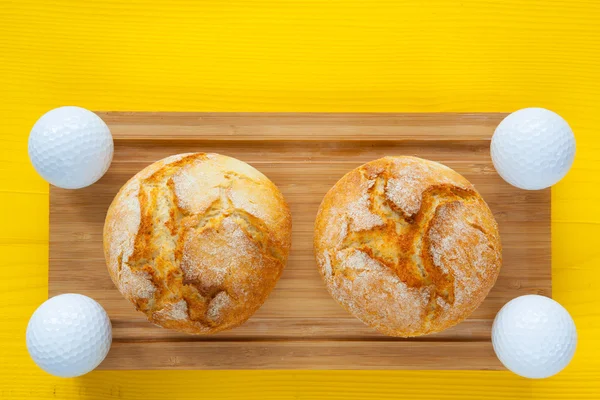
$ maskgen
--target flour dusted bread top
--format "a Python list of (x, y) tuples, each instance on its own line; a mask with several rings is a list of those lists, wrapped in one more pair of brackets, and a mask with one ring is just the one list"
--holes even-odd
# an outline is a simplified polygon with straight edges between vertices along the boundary
[(236, 159), (216, 154), (189, 153), (171, 156), (148, 166), (128, 181), (117, 194), (108, 211), (104, 228), (104, 252), (110, 276), (120, 292), (155, 324), (180, 331), (199, 334), (211, 333), (234, 327), (246, 321), (264, 302), (279, 278), (286, 263), (291, 241), (291, 216), (283, 196), (271, 181), (256, 169)]
[(494, 284), (501, 268), (501, 245), (496, 221), (488, 207), (476, 190), (464, 177), (442, 164), (413, 157), (386, 157), (365, 164), (351, 171), (338, 181), (326, 195), (320, 207), (316, 220), (314, 245), (318, 266), (330, 293), (348, 311), (368, 325), (387, 335), (409, 337), (441, 331), (462, 321), (478, 307)]

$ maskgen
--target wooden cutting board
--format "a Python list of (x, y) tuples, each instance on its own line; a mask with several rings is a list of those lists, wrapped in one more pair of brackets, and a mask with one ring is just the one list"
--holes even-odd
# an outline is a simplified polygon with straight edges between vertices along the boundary
[[(490, 137), (504, 114), (232, 114), (210, 113), (108, 113), (99, 114), (109, 124), (115, 140), (114, 160), (107, 174), (91, 187), (74, 191), (50, 188), (50, 255), (49, 296), (72, 291), (88, 295), (100, 302), (108, 312), (113, 325), (113, 347), (100, 369), (503, 369), (492, 349), (490, 331), (495, 314), (509, 299), (529, 293), (551, 294), (550, 191), (523, 191), (508, 185), (494, 172), (489, 153)], [(274, 181), (289, 202), (293, 217), (293, 243), (288, 263), (281, 279), (265, 304), (244, 326), (205, 338), (173, 332), (152, 325), (123, 298), (111, 282), (105, 266), (102, 250), (102, 230), (106, 210), (122, 184), (145, 166), (168, 155), (193, 151), (222, 153), (248, 162)], [(413, 155), (441, 162), (461, 173), (475, 185), (489, 205), (499, 223), (503, 245), (504, 264), (498, 281), (485, 301), (468, 320), (442, 333), (417, 338), (401, 339), (380, 335), (349, 315), (329, 296), (317, 271), (312, 249), (313, 223), (320, 201), (329, 188), (348, 171), (366, 162), (387, 155)]]

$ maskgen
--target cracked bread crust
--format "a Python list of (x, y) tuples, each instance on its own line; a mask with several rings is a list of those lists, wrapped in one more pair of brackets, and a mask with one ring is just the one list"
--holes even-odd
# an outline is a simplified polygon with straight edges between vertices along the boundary
[(291, 217), (288, 206), (278, 188), (264, 175), (249, 165), (236, 159), (216, 154), (189, 153), (171, 156), (146, 167), (127, 182), (115, 197), (107, 213), (104, 228), (104, 253), (110, 275), (118, 290), (155, 324), (167, 328), (194, 334), (207, 334), (229, 329), (243, 323), (262, 305), (280, 277), (286, 262), (291, 242)]
[(387, 157), (365, 164), (349, 172), (332, 187), (323, 199), (316, 219), (314, 245), (319, 270), (332, 297), (350, 313), (368, 325), (387, 335), (407, 337), (439, 332), (464, 320), (479, 306), (495, 283), (501, 267), (501, 244), (497, 224), (489, 208), (470, 182), (450, 168), (438, 163), (414, 157)]

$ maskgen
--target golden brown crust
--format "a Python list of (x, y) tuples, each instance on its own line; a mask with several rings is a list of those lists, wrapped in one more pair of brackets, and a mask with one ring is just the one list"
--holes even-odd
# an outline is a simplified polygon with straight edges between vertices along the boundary
[(212, 333), (231, 328), (243, 323), (262, 305), (280, 277), (286, 262), (291, 242), (291, 216), (285, 200), (275, 185), (261, 173), (247, 164), (235, 159), (216, 154), (189, 153), (172, 156), (152, 164), (131, 178), (119, 191), (108, 210), (104, 228), (104, 253), (111, 278), (123, 295), (128, 299), (154, 323), (163, 327), (196, 334)]
[(496, 221), (488, 207), (474, 187), (463, 177), (449, 168), (438, 163), (413, 157), (386, 157), (365, 164), (349, 172), (332, 187), (323, 199), (316, 219), (314, 246), (319, 270), (332, 297), (352, 314), (367, 324), (387, 335), (407, 337), (439, 332), (462, 321), (478, 307), (494, 284), (501, 268), (501, 245)]

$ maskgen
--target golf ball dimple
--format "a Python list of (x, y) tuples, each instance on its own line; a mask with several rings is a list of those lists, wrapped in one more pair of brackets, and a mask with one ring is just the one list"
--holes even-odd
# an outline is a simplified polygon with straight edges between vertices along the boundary
[(542, 108), (525, 108), (508, 115), (497, 127), (491, 141), (491, 154), (493, 163), (500, 176), (509, 183), (521, 189), (532, 190), (544, 189), (553, 185), (563, 178), (569, 170), (573, 162), (575, 154), (575, 138), (573, 132), (567, 122), (556, 113)]
[(45, 371), (51, 374), (62, 377), (73, 377), (82, 375), (89, 372), (95, 368), (104, 360), (111, 346), (112, 336), (111, 324), (107, 314), (100, 304), (87, 296), (76, 294), (64, 294), (49, 299), (45, 302), (33, 313), (28, 325), (26, 335), (27, 348), (34, 362)]
[(81, 107), (67, 106), (53, 109), (42, 116), (34, 125), (29, 136), (28, 149), (30, 159), (37, 172), (47, 181), (56, 186), (67, 189), (77, 189), (91, 185), (101, 178), (107, 170), (112, 160), (114, 149), (113, 139), (109, 129), (102, 119), (92, 112)]
[(499, 359), (506, 368), (519, 375), (529, 378), (546, 378), (556, 374), (566, 367), (573, 357), (576, 348), (577, 336), (575, 325), (572, 318), (565, 308), (555, 301), (547, 297), (535, 295), (526, 295), (514, 299), (507, 303), (500, 311), (495, 318), (492, 329), (492, 341), (494, 350)]

